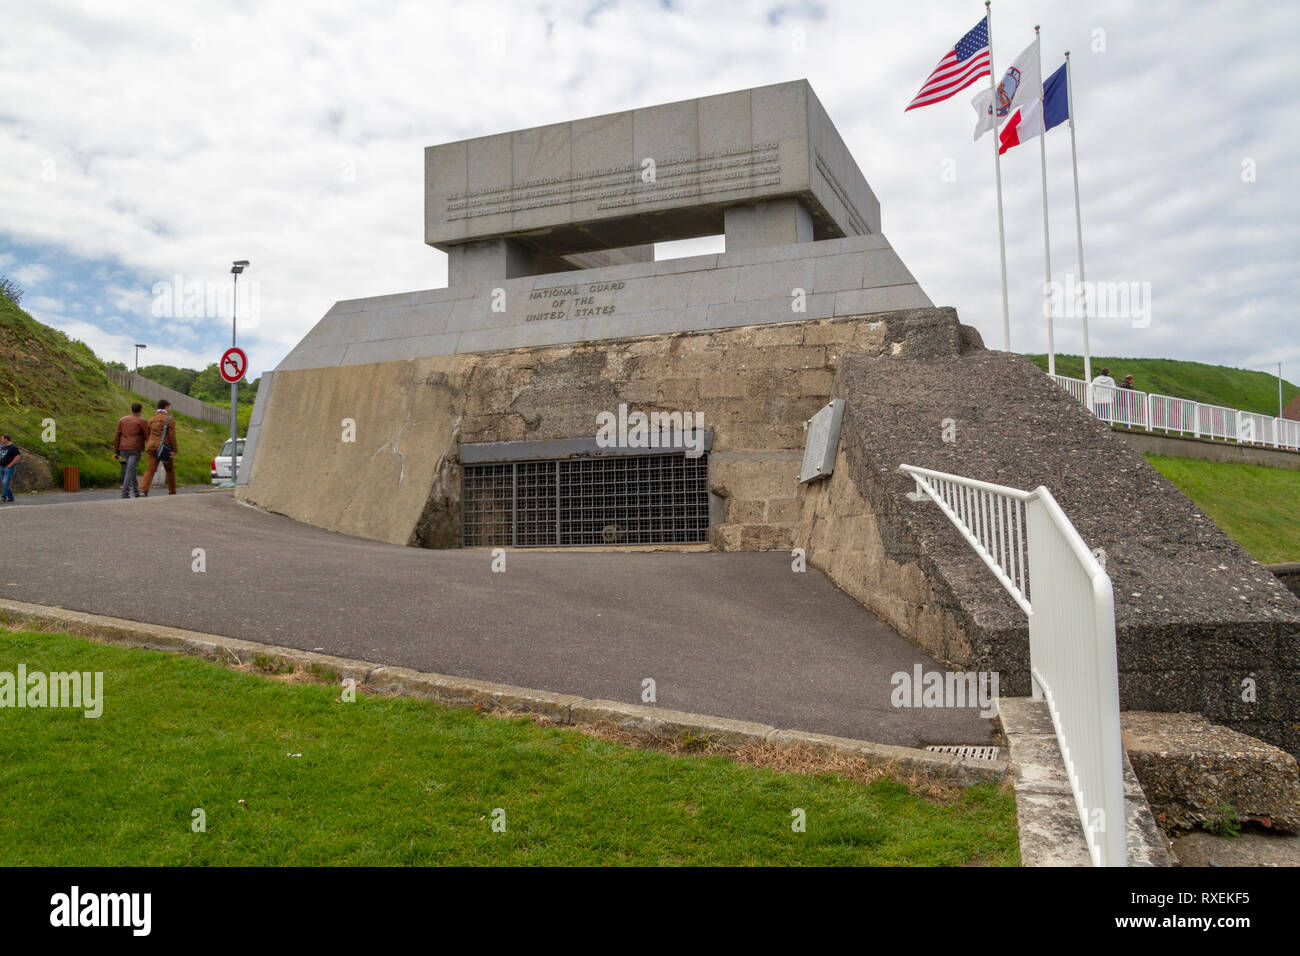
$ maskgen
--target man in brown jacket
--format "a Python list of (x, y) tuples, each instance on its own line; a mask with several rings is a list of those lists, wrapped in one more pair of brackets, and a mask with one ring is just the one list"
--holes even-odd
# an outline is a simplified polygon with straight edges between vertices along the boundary
[(174, 462), (178, 452), (176, 423), (169, 410), (170, 403), (164, 399), (158, 402), (157, 412), (147, 421), (148, 435), (145, 447), (148, 464), (141, 488), (141, 495), (147, 497), (160, 462), (158, 455), (159, 446), (165, 444), (170, 447), (171, 453), (170, 457), (162, 463), (165, 470), (168, 495), (176, 494)]
[(142, 408), (141, 403), (132, 403), (131, 414), (118, 420), (113, 447), (115, 456), (122, 464), (122, 499), (128, 499), (133, 491), (137, 499), (140, 495), (137, 478), (137, 466), (144, 451), (149, 431), (148, 424), (140, 415)]

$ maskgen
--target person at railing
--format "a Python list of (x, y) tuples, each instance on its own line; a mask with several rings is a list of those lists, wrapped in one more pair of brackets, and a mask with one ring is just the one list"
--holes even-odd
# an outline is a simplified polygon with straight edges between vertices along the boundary
[(1116, 382), (1111, 378), (1109, 368), (1102, 367), (1100, 374), (1094, 378), (1091, 384), (1092, 390), (1093, 406), (1096, 416), (1104, 421), (1111, 422), (1111, 407), (1116, 390)]
[(1125, 391), (1116, 393), (1117, 402), (1119, 406), (1119, 413), (1124, 424), (1129, 427), (1135, 423), (1137, 404), (1137, 395), (1125, 393), (1135, 391), (1134, 378), (1133, 374), (1127, 374), (1117, 387)]

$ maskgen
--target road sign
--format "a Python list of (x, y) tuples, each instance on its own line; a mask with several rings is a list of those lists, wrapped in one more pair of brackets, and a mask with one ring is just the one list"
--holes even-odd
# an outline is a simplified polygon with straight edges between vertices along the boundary
[(223, 353), (219, 366), (220, 374), (225, 381), (232, 384), (236, 383), (243, 378), (247, 369), (248, 361), (245, 353), (239, 347), (231, 347)]

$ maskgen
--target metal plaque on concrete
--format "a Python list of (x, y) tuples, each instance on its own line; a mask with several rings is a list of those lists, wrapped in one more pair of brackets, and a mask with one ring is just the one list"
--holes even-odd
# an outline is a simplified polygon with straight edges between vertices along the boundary
[(833, 471), (845, 404), (842, 399), (833, 399), (806, 422), (806, 446), (799, 481), (803, 483), (831, 475)]

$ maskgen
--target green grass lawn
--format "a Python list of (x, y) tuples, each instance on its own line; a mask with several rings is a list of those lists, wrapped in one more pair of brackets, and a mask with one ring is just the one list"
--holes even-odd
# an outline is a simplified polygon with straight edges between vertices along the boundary
[[(1118, 383), (1127, 374), (1135, 375), (1135, 387), (1140, 390), (1273, 416), (1278, 414), (1278, 377), (1262, 370), (1254, 371), (1187, 361), (1152, 358), (1094, 357), (1091, 361), (1093, 376), (1098, 375), (1103, 366), (1110, 368), (1113, 377)], [(1083, 361), (1081, 356), (1057, 354), (1056, 373), (1078, 379), (1083, 378)], [(1300, 392), (1300, 387), (1283, 380), (1283, 398), (1287, 403)], [(1043, 369), (1047, 370), (1047, 356), (1042, 354), (1025, 356)]]
[(1300, 472), (1287, 469), (1236, 463), (1224, 463), (1185, 458), (1148, 455), (1150, 463), (1198, 506), (1223, 530), (1255, 558), (1265, 564), (1300, 560)]
[[(580, 865), (584, 864), (891, 865), (1017, 864), (1018, 850), (1014, 800), (1009, 790), (986, 784), (957, 792), (948, 800), (930, 800), (887, 778), (865, 785), (835, 776), (782, 773), (720, 757), (684, 756), (614, 744), (567, 728), (545, 728), (523, 719), (495, 718), (414, 699), (363, 695), (346, 704), (335, 684), (281, 682), (183, 656), (104, 645), (73, 636), (0, 630), (0, 671), (103, 671), (104, 704), (98, 720), (73, 710), (0, 708), (0, 865)], [(191, 832), (194, 808), (206, 811), (207, 832)], [(793, 832), (791, 811), (806, 810), (806, 833)], [(504, 809), (506, 832), (492, 832), (493, 810)]]

